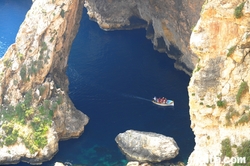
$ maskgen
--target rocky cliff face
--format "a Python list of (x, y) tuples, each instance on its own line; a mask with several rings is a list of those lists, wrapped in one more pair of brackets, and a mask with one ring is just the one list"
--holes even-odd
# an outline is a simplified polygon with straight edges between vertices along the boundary
[(146, 28), (147, 32), (147, 37), (152, 40), (155, 49), (159, 50), (161, 52), (166, 52), (172, 58), (176, 60), (175, 67), (184, 71), (190, 75), (197, 61), (197, 56), (190, 51), (189, 46), (189, 39), (191, 34), (192, 28), (196, 23), (199, 18), (200, 10), (204, 0), (159, 0), (155, 1), (151, 0), (128, 0), (124, 1), (118, 0), (86, 0), (85, 5), (88, 10), (88, 14), (92, 20), (96, 20), (102, 29), (109, 30), (123, 29)]
[(70, 47), (78, 29), (83, 7), (83, 0), (35, 0), (19, 30), (14, 44), (10, 46), (0, 63), (0, 127), (0, 164), (18, 163), (20, 160), (34, 164), (40, 163), (51, 158), (58, 150), (58, 141), (62, 139), (67, 139), (80, 136), (84, 130), (84, 126), (88, 123), (88, 117), (84, 114), (75, 108), (68, 96), (68, 80), (65, 74)]
[[(233, 165), (231, 158), (235, 156), (242, 157), (246, 157), (246, 165), (249, 165), (249, 158), (250, 154), (248, 153), (250, 136), (249, 124), (250, 116), (250, 95), (249, 91), (250, 81), (250, 32), (249, 27), (250, 17), (250, 1), (226, 0), (210, 0), (205, 3), (201, 12), (201, 17), (194, 29), (190, 41), (191, 49), (198, 55), (199, 61), (194, 71), (188, 88), (190, 100), (190, 110), (191, 126), (195, 135), (195, 148), (188, 161), (188, 166), (225, 165), (221, 162), (224, 160), (230, 164), (228, 165)], [(211, 161), (216, 157), (220, 159), (217, 161)]]

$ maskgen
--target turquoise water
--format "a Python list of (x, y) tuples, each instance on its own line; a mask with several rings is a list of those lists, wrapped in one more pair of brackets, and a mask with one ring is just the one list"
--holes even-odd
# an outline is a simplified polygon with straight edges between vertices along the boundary
[[(72, 47), (69, 59), (67, 73), (70, 82), (69, 89), (69, 95), (76, 107), (90, 117), (90, 121), (83, 134), (79, 139), (73, 139), (66, 141), (61, 141), (59, 145), (59, 151), (52, 160), (42, 165), (52, 165), (57, 161), (89, 166), (115, 165), (122, 166), (127, 162), (125, 157), (119, 150), (114, 140), (116, 135), (129, 129), (154, 132), (166, 135), (174, 138), (180, 148), (180, 154), (171, 162), (182, 161), (186, 161), (193, 149), (194, 145), (194, 136), (190, 128), (188, 100), (187, 89), (189, 78), (184, 72), (176, 70), (173, 65), (174, 61), (170, 59), (164, 54), (154, 51), (151, 42), (145, 38), (146, 33), (144, 29), (128, 31), (117, 31), (107, 32), (100, 29), (96, 23), (89, 20), (85, 9), (80, 28)], [(26, 12), (30, 6), (30, 1), (0, 0), (0, 18), (1, 22), (0, 37), (0, 53), (5, 51), (10, 44), (14, 42), (15, 35), (23, 19)], [(175, 101), (175, 108), (170, 108), (162, 107), (155, 105), (150, 101), (154, 96), (163, 96)], [(17, 165), (29, 165), (21, 163)]]

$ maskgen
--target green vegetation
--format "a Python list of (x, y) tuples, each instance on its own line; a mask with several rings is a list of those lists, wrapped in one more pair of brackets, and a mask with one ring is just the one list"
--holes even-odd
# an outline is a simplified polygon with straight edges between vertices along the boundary
[(41, 96), (43, 95), (46, 89), (46, 87), (47, 86), (43, 85), (39, 87), (39, 91)]
[(23, 64), (20, 71), (20, 75), (22, 80), (24, 81), (28, 80), (26, 78), (26, 66), (27, 65)]
[(231, 56), (234, 52), (237, 46), (235, 45), (231, 47), (228, 49), (227, 57)]
[(4, 144), (7, 146), (15, 144), (17, 141), (17, 137), (18, 139), (19, 134), (17, 130), (13, 130), (13, 132), (4, 139)]
[(54, 40), (54, 37), (53, 36), (50, 40), (51, 44)]
[(249, 122), (250, 120), (250, 113), (247, 113), (243, 114), (239, 120), (235, 123), (236, 126), (240, 124), (244, 124)]
[(218, 100), (219, 99), (216, 104), (217, 104), (218, 107), (226, 108), (227, 103), (226, 100), (222, 100), (222, 94), (221, 93), (217, 95)]
[(234, 164), (234, 166), (249, 166), (250, 164), (250, 147), (249, 149), (250, 145), (250, 140), (248, 140), (243, 142), (242, 142), (240, 146), (238, 147), (237, 148), (237, 153), (239, 157), (246, 157), (246, 163), (243, 164), (239, 163)]
[[(57, 34), (57, 31), (55, 30), (49, 34), (52, 36), (50, 40), (48, 41), (51, 43), (54, 41)], [(52, 14), (55, 15), (55, 13)]]
[(245, 37), (245, 39), (248, 39), (250, 36), (250, 34), (247, 34)]
[(222, 157), (228, 156), (226, 157), (232, 157), (233, 153), (232, 151), (231, 142), (229, 138), (224, 139), (221, 143), (221, 151)]
[(59, 105), (62, 104), (63, 100), (63, 97), (61, 93), (60, 93), (58, 97), (57, 102)]
[(240, 19), (243, 15), (242, 11), (245, 4), (245, 2), (242, 2), (240, 5), (235, 8), (234, 14), (235, 18), (239, 19), (239, 17)]
[(201, 68), (198, 64), (196, 68), (194, 71), (194, 72), (198, 72)]
[(48, 59), (50, 59), (50, 58), (47, 54), (44, 59), (44, 63), (47, 64), (48, 63)]
[(52, 102), (51, 110), (54, 111), (57, 109), (58, 105), (58, 103), (56, 102)]
[(42, 60), (38, 60), (37, 63), (37, 69), (39, 72), (42, 67), (43, 69), (43, 61)]
[(205, 6), (208, 2), (208, 0), (205, 0), (204, 5), (203, 3), (201, 13), (204, 11)]
[(226, 126), (231, 126), (232, 123), (231, 120), (233, 117), (239, 117), (240, 115), (238, 111), (237, 111), (232, 107), (230, 107), (226, 115), (226, 118), (225, 116), (227, 123), (226, 121)]
[(40, 54), (43, 54), (46, 49), (47, 51), (47, 46), (46, 42), (42, 42), (41, 51), (40, 49)]
[(213, 108), (214, 110), (215, 106), (214, 104), (212, 105), (206, 105), (207, 108)]
[(19, 59), (22, 60), (23, 60), (23, 56), (25, 56), (23, 54), (19, 52), (18, 55)]
[(15, 144), (19, 135), (18, 131), (15, 128), (14, 130), (14, 125), (11, 123), (4, 123), (2, 126), (2, 128), (6, 135), (3, 136), (3, 144), (8, 146), (11, 145)]
[(3, 62), (5, 67), (11, 67), (12, 63), (13, 62), (9, 59), (4, 59)]
[(36, 63), (35, 61), (37, 68), (39, 72), (40, 70), (43, 66), (43, 64), (47, 64), (48, 62), (49, 57), (48, 55), (48, 51), (46, 55), (45, 56), (45, 51), (49, 50), (48, 49), (47, 43), (43, 41), (41, 45), (40, 56), (39, 54), (39, 59)]
[[(24, 94), (24, 100), (19, 102), (16, 106), (11, 106), (5, 107), (1, 106), (1, 112), (3, 116), (0, 115), (0, 119), (5, 122), (1, 127), (5, 134), (1, 135), (0, 146), (5, 145), (7, 146), (15, 144), (17, 142), (17, 138), (20, 138), (28, 149), (29, 149), (32, 154), (36, 152), (47, 145), (47, 133), (52, 124), (52, 120), (54, 115), (54, 111), (56, 111), (58, 107), (58, 102), (56, 101), (45, 100), (41, 102), (39, 106), (35, 107), (32, 106), (33, 98), (33, 94), (31, 89)], [(24, 131), (21, 130), (26, 130)]]
[(30, 90), (28, 91), (27, 91), (24, 97), (24, 102), (22, 102), (26, 105), (25, 106), (29, 107), (31, 105), (32, 99), (32, 91)]
[(217, 95), (217, 98), (220, 99), (222, 98), (222, 94), (221, 93)]
[(229, 121), (232, 117), (237, 116), (235, 117), (239, 117), (239, 115), (240, 115), (238, 111), (237, 111), (232, 107), (230, 107), (228, 113), (226, 115), (226, 121), (227, 119)]
[(44, 64), (44, 63), (48, 63), (49, 56), (47, 54), (44, 58), (44, 53), (48, 48), (47, 44), (45, 43), (47, 42), (42, 42), (41, 45), (40, 54), (38, 60), (31, 61), (31, 64), (28, 66), (27, 67), (24, 63), (20, 71), (20, 75), (22, 79), (22, 80), (26, 81), (29, 80), (30, 76), (37, 75), (38, 72), (43, 68)]
[(13, 83), (14, 85), (18, 85), (18, 81), (15, 79), (14, 78)]
[(65, 16), (65, 11), (62, 9), (60, 13), (60, 15), (63, 19)]
[(240, 85), (240, 87), (237, 93), (236, 98), (237, 104), (240, 104), (241, 103), (241, 99), (243, 95), (247, 92), (249, 87), (248, 86), (247, 82), (243, 81)]
[(225, 108), (226, 106), (226, 100), (218, 100), (217, 102), (217, 106), (220, 107)]
[(192, 25), (190, 30), (193, 32), (196, 25)]

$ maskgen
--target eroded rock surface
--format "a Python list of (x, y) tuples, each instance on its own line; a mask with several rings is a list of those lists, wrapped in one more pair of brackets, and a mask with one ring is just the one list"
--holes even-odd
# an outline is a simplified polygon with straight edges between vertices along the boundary
[(132, 130), (127, 130), (126, 132), (118, 134), (118, 135), (115, 139), (119, 147), (124, 154), (130, 159), (142, 162), (146, 161), (153, 162), (159, 162), (164, 160), (168, 160), (174, 158), (178, 155), (179, 151), (179, 148), (173, 138), (164, 136), (164, 135), (159, 134), (150, 132), (144, 132)]
[(186, 73), (191, 74), (194, 67), (198, 60), (197, 56), (190, 51), (189, 46), (189, 40), (193, 28), (199, 18), (199, 14), (204, 0), (156, 0), (158, 1), (150, 0), (128, 0), (124, 1), (118, 0), (86, 0), (85, 5), (88, 10), (88, 14), (91, 19), (96, 20), (99, 25), (102, 29), (109, 30), (123, 29), (146, 28), (147, 32), (147, 38), (151, 39), (154, 45), (154, 48), (162, 52), (166, 52), (171, 58), (176, 59), (175, 66), (179, 69), (184, 70)]
[(69, 139), (73, 137), (79, 137), (84, 130), (84, 126), (88, 123), (88, 117), (80, 111), (75, 108), (68, 96), (68, 86), (69, 82), (65, 72), (67, 64), (68, 57), (72, 42), (76, 34), (78, 29), (83, 7), (83, 0), (35, 0), (27, 14), (24, 21), (20, 27), (15, 43), (10, 46), (1, 61), (0, 66), (0, 126), (0, 164), (18, 163), (20, 161), (28, 162), (32, 164), (38, 164), (44, 161), (51, 159), (58, 150), (58, 141), (62, 139)]
[[(250, 33), (249, 29), (250, 15), (250, 1), (224, 0), (211, 0), (204, 4), (200, 19), (194, 29), (190, 40), (191, 48), (198, 56), (200, 60), (195, 69), (188, 88), (190, 100), (190, 109), (191, 127), (195, 135), (195, 147), (188, 161), (189, 166), (223, 165), (224, 162), (212, 163), (210, 159), (215, 157), (219, 157), (221, 161), (240, 155), (242, 157), (248, 153), (238, 153), (239, 148), (245, 148), (242, 143), (250, 140), (249, 120), (250, 118), (250, 93), (249, 89), (250, 83), (250, 58), (249, 54), (250, 50)], [(241, 4), (244, 7), (239, 11), (243, 15), (239, 18), (236, 18), (236, 12)]]

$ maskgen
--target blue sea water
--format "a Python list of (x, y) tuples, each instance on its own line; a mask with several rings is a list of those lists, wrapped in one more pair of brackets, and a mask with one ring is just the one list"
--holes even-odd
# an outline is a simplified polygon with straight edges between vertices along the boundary
[(6, 51), (9, 46), (10, 45), (15, 42), (15, 37), (18, 31), (20, 25), (23, 21), (26, 13), (29, 9), (32, 3), (31, 0), (0, 0), (0, 56), (1, 58)]
[[(80, 28), (72, 46), (68, 64), (67, 73), (70, 82), (69, 89), (69, 95), (78, 110), (82, 111), (90, 117), (89, 125), (88, 123), (83, 134), (80, 138), (60, 142), (59, 147), (59, 151), (52, 160), (44, 163), (43, 165), (48, 166), (53, 165), (56, 161), (89, 166), (111, 166), (115, 165), (120, 166), (125, 165), (126, 161), (126, 157), (121, 153), (114, 139), (120, 133), (130, 129), (160, 133), (174, 138), (180, 148), (180, 153), (173, 161), (186, 161), (193, 149), (194, 145), (194, 136), (190, 128), (188, 100), (187, 89), (189, 78), (185, 73), (174, 68), (174, 61), (168, 58), (166, 54), (160, 53), (154, 50), (151, 42), (145, 38), (146, 33), (144, 29), (125, 31), (115, 31), (107, 32), (100, 29), (96, 23), (89, 20), (85, 8), (83, 15)], [(15, 36), (22, 21), (31, 4), (31, 0), (0, 0), (0, 55), (1, 57), (10, 44), (14, 42)], [(161, 107), (153, 104), (150, 100), (155, 96), (166, 97), (175, 101), (174, 108)], [(20, 166), (29, 165), (24, 163), (19, 163)]]

